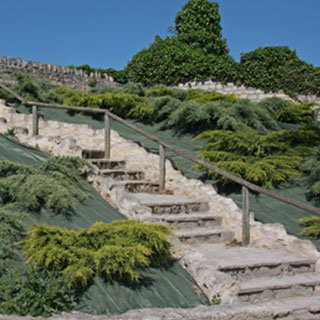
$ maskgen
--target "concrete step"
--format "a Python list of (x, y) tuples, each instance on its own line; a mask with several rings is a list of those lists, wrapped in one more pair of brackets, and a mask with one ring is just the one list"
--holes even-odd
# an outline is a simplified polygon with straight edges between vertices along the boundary
[(239, 300), (242, 302), (257, 303), (273, 299), (278, 299), (299, 296), (312, 296), (315, 292), (320, 293), (320, 273), (312, 273), (310, 274), (301, 274), (290, 276), (285, 276), (278, 278), (266, 277), (253, 279), (241, 282), (240, 286), (240, 290), (238, 294)]
[(311, 296), (301, 297), (301, 296), (284, 299), (278, 299), (272, 300), (263, 304), (263, 306), (273, 313), (273, 319), (284, 320), (311, 320), (320, 319), (320, 294), (318, 293)]
[(83, 149), (82, 152), (82, 158), (87, 159), (103, 159), (104, 157), (104, 151), (100, 150), (93, 150)]
[(104, 177), (113, 179), (118, 181), (131, 180), (137, 181), (138, 180), (144, 180), (144, 172), (142, 171), (128, 171), (120, 169), (121, 170), (117, 170), (101, 169), (103, 170), (99, 170), (99, 174)]
[(88, 159), (88, 160), (91, 164), (96, 166), (101, 170), (105, 169), (112, 170), (116, 170), (125, 169), (126, 165), (126, 164), (125, 160), (117, 160), (111, 159), (113, 160), (105, 159)]
[(111, 184), (110, 191), (114, 188), (120, 188), (128, 192), (139, 193), (159, 193), (159, 188), (160, 190), (159, 184), (150, 182), (151, 181), (136, 181), (128, 180), (126, 181), (118, 181)]
[(214, 243), (230, 243), (232, 240), (234, 235), (233, 232), (224, 229), (212, 228), (201, 228), (197, 228), (189, 229), (184, 229), (175, 231), (175, 235), (178, 237), (181, 242), (188, 244), (194, 244), (207, 243), (205, 244)]
[(148, 222), (157, 223), (162, 223), (170, 225), (179, 228), (183, 229), (187, 229), (201, 227), (216, 227), (221, 225), (222, 221), (222, 216), (215, 216), (211, 214), (205, 213), (199, 213), (185, 214), (181, 213), (179, 214), (155, 215), (148, 219)]
[(143, 193), (139, 193), (141, 194), (137, 194), (137, 199), (139, 200), (140, 204), (151, 208), (153, 214), (177, 214), (182, 213), (201, 212), (206, 212), (209, 208), (207, 202), (182, 196), (168, 195), (154, 195)]

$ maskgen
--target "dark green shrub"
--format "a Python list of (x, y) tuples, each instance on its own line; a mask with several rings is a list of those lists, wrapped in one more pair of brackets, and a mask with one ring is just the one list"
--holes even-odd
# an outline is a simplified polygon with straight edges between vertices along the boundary
[(67, 214), (73, 212), (74, 208), (81, 202), (83, 202), (88, 198), (79, 185), (81, 172), (78, 170), (85, 166), (93, 168), (83, 160), (70, 157), (57, 157), (46, 161), (38, 168), (34, 168), (17, 164), (4, 160), (0, 160), (0, 203), (3, 205), (10, 203), (14, 203), (27, 210), (34, 210), (38, 211), (42, 208), (47, 208), (57, 213)]
[(0, 240), (1, 238), (0, 245), (0, 278), (5, 272), (9, 267), (10, 260), (16, 256), (16, 250), (13, 245), (15, 241), (21, 240), (24, 230), (23, 221), (24, 215), (20, 213), (12, 211), (8, 208), (0, 208)]
[(258, 104), (261, 106), (268, 109), (273, 115), (276, 120), (282, 122), (296, 124), (308, 124), (315, 120), (316, 116), (316, 110), (311, 108), (312, 103), (306, 103), (296, 104), (290, 101), (283, 100), (274, 96), (273, 98), (269, 98), (262, 101)]
[(302, 178), (302, 182), (304, 186), (307, 190), (306, 194), (308, 200), (314, 200), (319, 206), (320, 202), (320, 147), (318, 146), (314, 148), (310, 154), (305, 160), (301, 167), (304, 174)]
[(50, 272), (43, 269), (32, 267), (24, 271), (18, 270), (12, 271), (4, 276), (0, 280), (0, 313), (11, 315), (13, 314), (23, 316), (29, 315), (34, 316), (43, 316), (47, 317), (53, 314), (61, 313), (63, 311), (69, 312), (74, 308), (77, 297), (75, 289), (67, 287), (64, 280), (58, 272)]
[(270, 47), (260, 48), (248, 53), (241, 55), (240, 71), (239, 76), (241, 82), (248, 86), (262, 89), (268, 92), (276, 92), (281, 90), (290, 95), (295, 96), (295, 93), (304, 94), (315, 94), (320, 96), (320, 69), (313, 66), (299, 59), (295, 51), (290, 50), (288, 46), (278, 47)]
[(167, 128), (171, 128), (179, 132), (199, 133), (206, 130), (215, 129), (236, 130), (245, 126), (249, 126), (265, 133), (269, 129), (278, 129), (279, 127), (277, 123), (273, 118), (270, 112), (266, 109), (261, 107), (257, 104), (244, 99), (236, 103), (225, 101), (226, 99), (222, 98), (225, 100), (204, 103), (200, 103), (192, 100), (182, 103), (181, 106), (168, 115), (168, 118), (163, 122), (163, 127)]
[(123, 86), (123, 92), (125, 93), (132, 94), (140, 96), (145, 96), (145, 90), (141, 83), (137, 83), (129, 82)]
[[(17, 93), (21, 96), (27, 100), (45, 102), (57, 102), (56, 97), (49, 91), (59, 87), (46, 79), (37, 80), (33, 80), (30, 75), (18, 72), (12, 75), (12, 78), (17, 81), (17, 85), (7, 85), (10, 87)], [(7, 103), (17, 103), (15, 102), (21, 103), (17, 99), (2, 89), (0, 89), (0, 98), (5, 99)]]

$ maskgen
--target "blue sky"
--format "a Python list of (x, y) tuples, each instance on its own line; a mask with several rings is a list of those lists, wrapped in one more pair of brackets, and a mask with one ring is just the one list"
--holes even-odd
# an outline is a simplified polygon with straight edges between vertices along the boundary
[[(87, 63), (93, 67), (122, 69), (133, 55), (153, 42), (155, 35), (168, 36), (168, 27), (173, 26), (176, 14), (188, 0), (49, 0), (0, 0), (0, 56), (18, 57), (39, 62), (55, 63), (59, 65), (79, 65)], [(319, 17), (320, 9), (320, 0), (218, 0), (224, 37), (227, 41), (231, 56), (238, 62), (240, 58), (240, 53), (248, 52), (260, 47), (268, 46), (285, 45), (297, 51), (298, 56), (305, 61), (314, 65), (320, 67), (320, 21)]]

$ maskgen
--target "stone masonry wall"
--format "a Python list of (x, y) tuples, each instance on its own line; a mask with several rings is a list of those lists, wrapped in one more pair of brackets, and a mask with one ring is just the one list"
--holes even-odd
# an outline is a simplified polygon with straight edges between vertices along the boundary
[[(233, 94), (239, 98), (248, 99), (254, 102), (258, 102), (264, 99), (272, 97), (276, 97), (287, 100), (294, 101), (292, 98), (287, 95), (281, 90), (279, 92), (273, 93), (272, 92), (266, 93), (263, 90), (244, 86), (237, 86), (232, 83), (223, 84), (218, 82), (214, 82), (211, 80), (204, 82), (189, 82), (185, 84), (179, 84), (177, 88), (186, 89), (192, 88), (197, 89), (201, 89), (209, 91), (215, 91), (220, 93), (229, 95)], [(305, 102), (314, 102), (320, 106), (320, 98), (315, 95), (298, 95), (298, 100)]]
[[(46, 78), (56, 83), (61, 84), (73, 89), (89, 90), (90, 86), (90, 82), (95, 79), (97, 80), (96, 87), (107, 86), (113, 86), (117, 87), (121, 84), (116, 83), (111, 76), (105, 76), (104, 79), (100, 72), (91, 73), (89, 76), (82, 70), (73, 69), (66, 66), (57, 66), (53, 63), (39, 63), (18, 58), (0, 57), (0, 79), (10, 83), (14, 82), (11, 76), (13, 72), (23, 72), (29, 74), (35, 79)], [(233, 94), (239, 98), (248, 99), (254, 102), (258, 102), (264, 99), (272, 97), (276, 97), (287, 100), (294, 100), (281, 90), (275, 93), (270, 92), (266, 94), (263, 90), (244, 86), (237, 86), (232, 83), (223, 84), (218, 82), (214, 82), (210, 80), (203, 82), (190, 82), (183, 84), (179, 84), (178, 87), (182, 89), (196, 88), (210, 91), (214, 91), (229, 95)], [(298, 95), (298, 99), (303, 102), (314, 102), (320, 107), (320, 97), (313, 95)]]
[(119, 84), (115, 82), (111, 76), (106, 75), (103, 77), (100, 72), (91, 73), (89, 76), (82, 70), (73, 69), (66, 66), (56, 66), (53, 62), (52, 64), (46, 63), (39, 63), (18, 58), (0, 57), (0, 79), (12, 83), (14, 82), (11, 75), (16, 72), (21, 72), (29, 74), (32, 78), (37, 79), (45, 78), (59, 84), (64, 85), (70, 88), (75, 89), (87, 90), (90, 86), (90, 82), (96, 78), (97, 84), (95, 85), (99, 87), (104, 86), (119, 86)]

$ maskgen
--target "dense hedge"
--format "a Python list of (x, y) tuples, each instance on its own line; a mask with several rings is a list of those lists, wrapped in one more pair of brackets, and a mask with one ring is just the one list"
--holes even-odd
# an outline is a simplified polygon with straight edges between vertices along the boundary
[(295, 51), (290, 50), (288, 46), (269, 47), (260, 48), (248, 53), (241, 55), (240, 69), (238, 75), (240, 82), (244, 83), (245, 85), (262, 89), (268, 92), (270, 91), (275, 92), (281, 90), (290, 95), (294, 95), (295, 93), (304, 94), (315, 94), (320, 96), (320, 68), (315, 67), (299, 59)]

